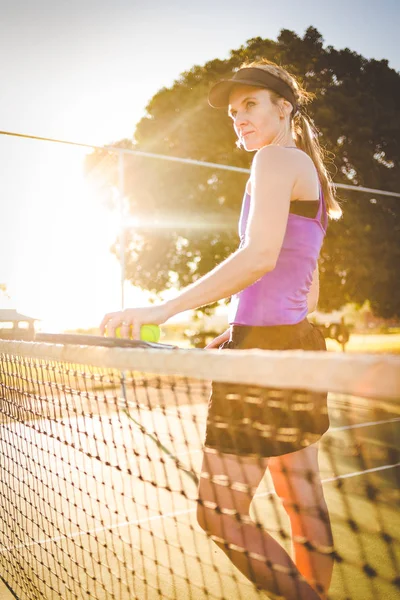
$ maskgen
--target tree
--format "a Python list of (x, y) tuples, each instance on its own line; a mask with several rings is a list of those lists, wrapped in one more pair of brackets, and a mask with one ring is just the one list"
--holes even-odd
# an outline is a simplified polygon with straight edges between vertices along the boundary
[[(276, 41), (256, 37), (232, 52), (227, 60), (214, 60), (183, 73), (170, 88), (162, 88), (149, 102), (146, 115), (137, 125), (133, 142), (124, 139), (119, 145), (149, 152), (249, 168), (253, 156), (237, 149), (233, 131), (225, 111), (212, 110), (207, 103), (207, 92), (212, 83), (231, 74), (244, 61), (265, 57), (283, 65), (300, 78), (317, 97), (307, 110), (321, 132), (321, 143), (334, 161), (329, 167), (336, 182), (395, 191), (400, 190), (399, 153), (400, 116), (397, 108), (400, 104), (400, 76), (385, 61), (368, 60), (349, 49), (337, 50), (330, 46), (325, 48), (322, 36), (315, 28), (309, 27), (302, 38), (292, 31), (282, 30)], [(136, 285), (157, 293), (173, 285), (183, 286), (203, 275), (235, 249), (238, 241), (235, 229), (247, 175), (135, 156), (125, 157), (125, 188), (129, 197), (129, 211), (141, 225), (129, 234), (126, 257), (128, 278)], [(400, 200), (391, 197), (340, 191), (345, 218), (337, 222), (331, 222), (320, 260), (321, 282), (320, 307), (328, 311), (348, 302), (362, 303), (368, 298), (376, 314), (385, 317), (400, 316), (400, 288), (394, 276), (396, 266), (400, 263)], [(87, 167), (90, 172), (105, 162), (105, 153), (97, 152), (88, 158)], [(113, 162), (105, 175), (108, 182), (116, 183), (116, 166)]]

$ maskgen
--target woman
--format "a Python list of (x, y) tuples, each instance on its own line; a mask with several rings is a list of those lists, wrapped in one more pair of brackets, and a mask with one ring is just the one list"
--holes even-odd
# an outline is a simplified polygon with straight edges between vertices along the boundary
[[(219, 82), (211, 89), (209, 100), (212, 107), (227, 107), (240, 145), (247, 151), (256, 152), (245, 192), (239, 226), (241, 241), (239, 249), (208, 274), (185, 289), (175, 298), (155, 306), (130, 309), (105, 315), (100, 330), (112, 336), (119, 325), (123, 336), (139, 337), (141, 323), (161, 324), (175, 314), (232, 296), (229, 319), (230, 327), (206, 347), (326, 350), (323, 336), (307, 321), (307, 314), (315, 309), (319, 290), (317, 261), (326, 230), (327, 216), (338, 218), (342, 212), (334, 197), (330, 179), (324, 166), (316, 133), (301, 108), (312, 98), (285, 69), (266, 60), (262, 60), (241, 66), (232, 79)], [(318, 469), (318, 440), (329, 426), (324, 394), (311, 412), (293, 409), (295, 395), (271, 403), (270, 391), (256, 388), (247, 391), (238, 386), (228, 389), (224, 384), (214, 384), (210, 402), (198, 507), (198, 522), (239, 569), (260, 588), (292, 600), (313, 600), (326, 597), (332, 574), (332, 534)], [(291, 522), (294, 559), (250, 516), (250, 504), (267, 468)]]

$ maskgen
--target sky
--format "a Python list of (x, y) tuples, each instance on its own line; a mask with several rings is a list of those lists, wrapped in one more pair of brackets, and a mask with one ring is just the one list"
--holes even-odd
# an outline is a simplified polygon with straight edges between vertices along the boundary
[[(317, 27), (326, 43), (338, 49), (347, 47), (368, 58), (387, 59), (392, 68), (400, 70), (398, 43), (399, 4), (397, 0), (363, 1), (286, 0), (282, 3), (257, 0), (202, 1), (178, 0), (143, 2), (131, 0), (1, 0), (2, 30), (0, 41), (0, 70), (2, 77), (0, 100), (0, 130), (101, 145), (131, 137), (151, 98), (160, 88), (171, 86), (183, 71), (216, 58), (225, 59), (231, 50), (239, 47), (252, 37), (276, 39), (281, 29), (287, 28), (302, 36), (309, 26)], [(52, 331), (96, 326), (106, 312), (120, 309), (120, 273), (118, 261), (109, 250), (118, 232), (119, 216), (104, 206), (83, 174), (83, 161), (87, 150), (0, 135), (0, 283), (6, 284), (11, 298), (0, 298), (0, 307), (11, 307), (41, 320), (41, 330)], [(126, 285), (126, 304), (131, 305), (146, 302), (146, 296)]]

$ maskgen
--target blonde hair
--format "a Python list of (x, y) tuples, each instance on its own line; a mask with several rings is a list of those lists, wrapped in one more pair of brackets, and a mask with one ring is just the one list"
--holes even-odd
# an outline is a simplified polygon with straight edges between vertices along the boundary
[[(259, 60), (242, 64), (239, 68), (259, 68), (264, 70), (279, 78), (289, 85), (293, 92), (299, 109), (291, 120), (291, 127), (293, 136), (297, 147), (301, 149), (310, 156), (316, 168), (323, 191), (329, 217), (333, 219), (339, 219), (342, 214), (342, 210), (336, 198), (335, 188), (330, 175), (325, 165), (325, 161), (327, 161), (327, 153), (321, 146), (318, 139), (319, 133), (312, 121), (303, 111), (303, 107), (310, 102), (316, 95), (306, 91), (301, 85), (295, 77), (282, 67), (264, 58)], [(275, 104), (281, 96), (274, 91), (270, 90), (272, 100)]]

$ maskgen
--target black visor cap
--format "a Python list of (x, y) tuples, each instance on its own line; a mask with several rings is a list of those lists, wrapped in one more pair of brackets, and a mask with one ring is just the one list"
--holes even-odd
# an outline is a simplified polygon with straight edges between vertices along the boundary
[(281, 79), (273, 75), (264, 69), (256, 68), (244, 68), (238, 70), (232, 78), (227, 80), (222, 80), (214, 85), (210, 90), (208, 100), (211, 107), (218, 108), (223, 108), (229, 106), (229, 97), (232, 90), (235, 85), (246, 85), (258, 88), (268, 89), (274, 91), (291, 103), (296, 113), (297, 107), (297, 103), (293, 92), (289, 85)]

